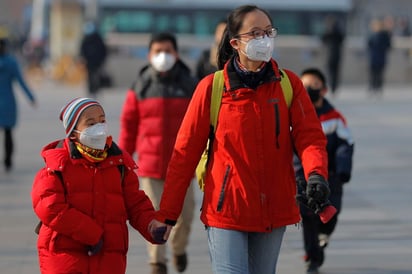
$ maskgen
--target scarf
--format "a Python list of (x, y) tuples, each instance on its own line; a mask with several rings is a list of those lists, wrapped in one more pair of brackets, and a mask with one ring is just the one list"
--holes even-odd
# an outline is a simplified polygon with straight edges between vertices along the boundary
[(108, 154), (107, 150), (111, 147), (112, 141), (112, 137), (108, 136), (105, 147), (103, 150), (91, 148), (80, 143), (80, 142), (76, 141), (74, 142), (77, 149), (84, 158), (91, 162), (95, 163), (100, 162), (106, 159)]

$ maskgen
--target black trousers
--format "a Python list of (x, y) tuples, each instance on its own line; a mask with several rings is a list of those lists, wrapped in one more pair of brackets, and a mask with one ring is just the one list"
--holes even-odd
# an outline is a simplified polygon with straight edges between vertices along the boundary
[(341, 183), (333, 181), (329, 184), (331, 192), (329, 199), (332, 204), (337, 210), (337, 212), (333, 218), (329, 222), (325, 224), (321, 222), (319, 216), (307, 208), (301, 205), (300, 208), (302, 220), (303, 232), (304, 249), (308, 258), (312, 262), (321, 262), (323, 259), (321, 247), (319, 245), (319, 234), (325, 234), (329, 236), (333, 233), (336, 227), (338, 220), (338, 214), (340, 213), (342, 205), (343, 187)]
[(88, 88), (88, 92), (89, 96), (93, 98), (96, 97), (98, 91), (100, 87), (100, 68), (92, 68), (88, 67), (87, 70), (88, 75), (87, 76)]
[(383, 87), (384, 79), (384, 67), (382, 66), (372, 66), (370, 67), (369, 76), (369, 90), (376, 92), (381, 92)]
[(4, 164), (6, 168), (6, 169), (10, 169), (12, 165), (12, 156), (14, 148), (14, 144), (12, 136), (12, 129), (10, 128), (4, 128), (4, 133), (5, 131), (4, 138), (4, 150), (5, 148), (4, 155)]

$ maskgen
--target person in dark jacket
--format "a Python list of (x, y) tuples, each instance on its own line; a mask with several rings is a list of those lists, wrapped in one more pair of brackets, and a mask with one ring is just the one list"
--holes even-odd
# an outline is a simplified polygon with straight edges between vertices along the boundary
[(87, 22), (84, 27), (84, 32), (85, 34), (81, 42), (80, 54), (85, 64), (87, 71), (87, 81), (88, 93), (90, 97), (96, 97), (98, 92), (101, 87), (101, 80), (103, 73), (102, 69), (106, 60), (107, 56), (107, 48), (105, 43), (102, 37), (98, 31), (94, 23), (90, 22)]
[[(148, 64), (141, 69), (133, 86), (127, 93), (121, 114), (120, 123), (119, 146), (131, 154), (137, 155), (138, 175), (140, 176), (142, 189), (147, 193), (156, 208), (158, 208), (163, 189), (166, 172), (171, 156), (177, 133), (195, 88), (197, 82), (186, 65), (179, 58), (177, 43), (175, 36), (169, 33), (159, 33), (153, 35), (149, 43)], [(187, 255), (186, 250), (189, 240), (190, 232), (194, 211), (194, 191), (192, 186), (187, 192), (182, 214), (179, 219), (171, 242), (171, 246), (175, 268), (179, 272), (185, 271), (187, 264)], [(148, 243), (149, 260), (153, 274), (162, 274), (167, 272), (166, 246), (152, 245)]]
[[(307, 68), (301, 74), (301, 79), (305, 87), (316, 110), (317, 115), (321, 122), (324, 133), (327, 139), (328, 165), (328, 179), (331, 193), (329, 198), (331, 203), (338, 211), (331, 220), (325, 224), (321, 222), (319, 216), (305, 206), (301, 205), (300, 210), (302, 219), (305, 256), (305, 260), (307, 263), (307, 274), (317, 274), (319, 267), (323, 264), (324, 258), (324, 250), (328, 243), (330, 237), (336, 228), (338, 217), (342, 207), (343, 185), (349, 181), (351, 177), (354, 142), (349, 128), (343, 115), (331, 105), (329, 101), (324, 97), (328, 91), (325, 76), (318, 68)], [(306, 188), (306, 181), (304, 175), (304, 169), (298, 156), (294, 154), (294, 164), (295, 174), (298, 185), (299, 194)]]
[(213, 43), (209, 49), (203, 51), (196, 65), (196, 75), (199, 80), (208, 75), (214, 72), (218, 69), (217, 64), (217, 59), (218, 47), (222, 38), (224, 31), (226, 27), (226, 20), (221, 20), (215, 27), (214, 39)]
[(0, 126), (4, 131), (5, 136), (4, 141), (4, 167), (7, 172), (11, 170), (13, 166), (13, 161), (14, 143), (12, 130), (16, 126), (18, 118), (18, 110), (16, 97), (14, 91), (13, 84), (17, 81), (20, 85), (24, 94), (29, 100), (32, 106), (36, 106), (36, 103), (34, 95), (24, 80), (21, 70), (16, 58), (7, 52), (7, 37), (0, 37)]
[(373, 19), (370, 24), (370, 27), (372, 32), (369, 37), (367, 43), (368, 56), (369, 66), (369, 92), (376, 94), (382, 94), (383, 90), (384, 80), (384, 74), (387, 63), (387, 56), (391, 47), (391, 35), (390, 31), (384, 28), (384, 24), (382, 20), (377, 19)]
[[(207, 167), (204, 178), (204, 192), (200, 219), (206, 228), (212, 272), (216, 274), (230, 274), (247, 273), (252, 274), (275, 273), (283, 236), (287, 226), (301, 221), (296, 200), (296, 183), (292, 164), (294, 147), (302, 158), (308, 185), (307, 197), (312, 206), (322, 208), (328, 196), (326, 140), (312, 104), (298, 76), (290, 70), (280, 69), (276, 61), (272, 58), (277, 31), (268, 12), (254, 5), (242, 5), (231, 11), (227, 19), (227, 27), (219, 47), (218, 68), (222, 71), (224, 83), (215, 131), (211, 129), (211, 97), (214, 73), (204, 77), (197, 86), (178, 133), (169, 165), (159, 210), (152, 228), (167, 226), (166, 240), (180, 214), (185, 195), (202, 153), (211, 137), (213, 141), (209, 154)], [(293, 92), (292, 100), (288, 103), (282, 90), (281, 79), (287, 76)]]
[(330, 85), (330, 89), (333, 95), (335, 94), (340, 82), (340, 71), (342, 51), (342, 47), (345, 36), (344, 32), (339, 24), (339, 22), (336, 18), (332, 16), (328, 16), (326, 19), (326, 29), (322, 36), (322, 41), (327, 49), (327, 67)]
[(137, 167), (130, 155), (122, 150), (113, 142), (108, 130), (104, 109), (99, 102), (89, 98), (75, 98), (63, 107), (59, 116), (65, 130), (65, 138), (46, 145), (41, 152), (46, 165), (38, 171), (34, 179), (31, 193), (33, 209), (40, 220), (37, 245), (40, 269), (41, 274), (72, 273), (109, 274), (121, 274), (126, 272), (127, 255), (129, 242), (127, 221), (147, 240), (157, 244), (163, 243), (163, 234), (149, 234), (149, 226), (154, 217), (154, 208), (150, 200), (139, 187), (139, 181), (135, 171)]

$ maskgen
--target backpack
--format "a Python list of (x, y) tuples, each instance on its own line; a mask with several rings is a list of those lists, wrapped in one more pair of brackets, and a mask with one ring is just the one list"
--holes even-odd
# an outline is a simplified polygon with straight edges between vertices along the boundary
[[(211, 132), (205, 149), (202, 154), (198, 164), (195, 171), (196, 177), (198, 181), (199, 187), (204, 192), (204, 178), (206, 171), (208, 161), (209, 153), (211, 149), (213, 143), (214, 133), (216, 129), (217, 120), (220, 108), (223, 91), (224, 80), (223, 74), (223, 70), (219, 70), (214, 73), (212, 88), (210, 111)], [(280, 69), (281, 78), (280, 82), (283, 93), (284, 98), (288, 107), (290, 107), (293, 97), (293, 92), (291, 84), (287, 74), (283, 69)]]
[[(56, 171), (53, 171), (57, 176), (62, 184), (64, 190), (64, 194), (66, 197), (67, 191), (64, 184), (62, 172), (61, 174), (61, 171), (54, 170)], [(125, 166), (123, 165), (119, 165), (117, 166), (121, 175), (121, 180), (123, 186), (125, 171)], [(42, 226), (42, 221), (39, 221), (36, 226), (34, 230), (35, 234), (39, 234), (41, 226)], [(61, 145), (62, 141), (57, 145), (57, 146)]]

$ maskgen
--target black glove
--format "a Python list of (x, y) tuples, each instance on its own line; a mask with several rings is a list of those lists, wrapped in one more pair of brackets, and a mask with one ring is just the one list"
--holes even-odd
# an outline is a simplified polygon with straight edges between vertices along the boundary
[(296, 196), (296, 200), (303, 205), (311, 210), (316, 214), (320, 214), (326, 207), (331, 205), (330, 201), (328, 200), (321, 202), (317, 202), (311, 201), (311, 203), (309, 203), (309, 201), (304, 191), (302, 194), (297, 194)]
[(318, 174), (311, 174), (308, 179), (306, 190), (307, 205), (311, 208), (317, 209), (315, 212), (322, 209), (327, 205), (331, 203), (327, 200), (330, 194), (330, 190), (328, 184), (328, 183), (324, 178), (324, 177)]
[(98, 243), (92, 246), (89, 246), (88, 253), (89, 256), (91, 256), (95, 255), (102, 249), (103, 245), (103, 239), (101, 238)]
[(166, 225), (161, 227), (159, 227), (152, 231), (151, 233), (154, 241), (159, 244), (163, 244), (167, 241), (163, 239), (165, 233), (167, 229)]

